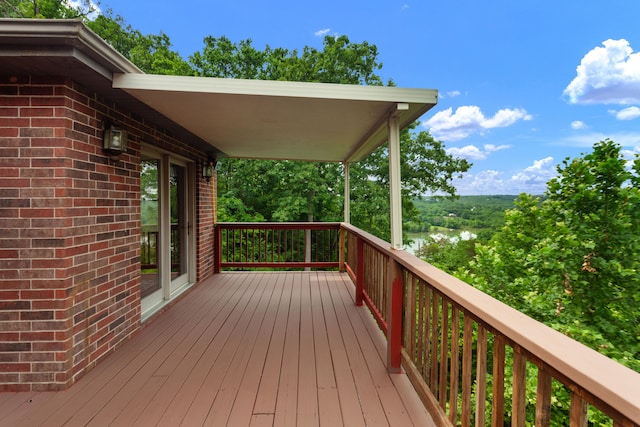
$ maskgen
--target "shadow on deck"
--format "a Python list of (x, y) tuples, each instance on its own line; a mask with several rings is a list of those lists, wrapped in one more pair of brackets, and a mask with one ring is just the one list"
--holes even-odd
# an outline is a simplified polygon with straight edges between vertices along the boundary
[(366, 425), (427, 426), (433, 424), (405, 374), (389, 375), (385, 366), (386, 342), (366, 308), (354, 306), (353, 284), (346, 274), (334, 272), (263, 273), (225, 273), (216, 275), (200, 284), (162, 315), (152, 321), (136, 336), (100, 363), (76, 384), (64, 392), (0, 393), (0, 425), (50, 426), (65, 425), (274, 426), (362, 426)]

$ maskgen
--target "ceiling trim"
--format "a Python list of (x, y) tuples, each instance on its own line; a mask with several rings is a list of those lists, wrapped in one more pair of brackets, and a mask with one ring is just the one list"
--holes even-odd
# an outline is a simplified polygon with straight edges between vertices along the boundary
[[(113, 74), (113, 88), (124, 90), (209, 143), (223, 155), (232, 157), (351, 162), (361, 160), (388, 139), (387, 121), (391, 114), (397, 114), (401, 127), (407, 127), (437, 103), (438, 91), (431, 89), (412, 89), (392, 87), (317, 83), (138, 74)], [(397, 105), (407, 105), (399, 111)], [(206, 121), (221, 121), (215, 125)], [(262, 139), (253, 142), (250, 138)]]

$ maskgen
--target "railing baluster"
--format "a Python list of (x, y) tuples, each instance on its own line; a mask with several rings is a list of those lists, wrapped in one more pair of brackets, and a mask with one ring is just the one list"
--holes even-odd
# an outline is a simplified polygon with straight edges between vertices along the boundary
[(485, 421), (486, 397), (487, 373), (487, 331), (482, 325), (478, 325), (477, 351), (476, 360), (477, 358), (476, 377), (476, 414), (475, 425), (479, 427), (485, 427)]
[(513, 359), (513, 385), (512, 408), (512, 426), (517, 427), (524, 427), (526, 420), (526, 358), (518, 348), (514, 348)]
[(504, 427), (504, 392), (505, 358), (505, 344), (504, 340), (500, 335), (496, 335), (494, 338), (493, 352), (494, 350), (493, 365), (492, 403), (492, 427)]
[(462, 380), (461, 417), (461, 423), (462, 427), (466, 427), (470, 426), (471, 406), (472, 371), (472, 356), (473, 334), (473, 320), (465, 314), (463, 322), (463, 345), (462, 368)]
[(363, 305), (364, 288), (365, 279), (364, 258), (364, 242), (360, 239), (356, 237), (357, 241), (356, 268), (356, 282), (355, 303), (358, 307)]
[(433, 300), (432, 295), (433, 291), (423, 283), (425, 295), (425, 323), (424, 327), (425, 337), (424, 343), (425, 347), (424, 352), (424, 375), (426, 383), (430, 385), (432, 384), (431, 369), (430, 369), (432, 357), (431, 337), (432, 325), (433, 321), (431, 316)]
[(448, 372), (449, 345), (448, 341), (449, 331), (449, 317), (448, 303), (446, 299), (442, 298), (441, 300), (442, 304), (441, 317), (440, 358), (439, 389), (438, 393), (441, 406), (445, 407), (447, 399), (447, 392), (446, 394), (448, 384), (447, 380)]
[(390, 373), (401, 373), (402, 321), (403, 310), (402, 306), (403, 298), (403, 275), (399, 265), (394, 259), (389, 258), (389, 263), (387, 269), (388, 276), (386, 282), (388, 288), (387, 292), (389, 296), (387, 308), (387, 337), (388, 343), (387, 368)]
[(550, 409), (552, 386), (552, 377), (541, 368), (539, 366), (538, 371), (537, 396), (536, 397), (536, 418), (535, 425), (541, 427), (546, 427), (550, 425)]
[(404, 307), (406, 307), (404, 314), (404, 346), (407, 353), (415, 360), (416, 350), (416, 315), (417, 313), (415, 275), (409, 274), (406, 281), (404, 302)]
[(587, 421), (588, 405), (586, 401), (579, 395), (573, 391), (571, 392), (570, 415), (570, 427), (587, 427), (588, 422)]
[[(348, 253), (348, 249), (346, 249), (347, 245), (346, 238), (347, 234), (345, 230), (341, 228), (338, 232), (339, 238), (338, 256), (339, 268), (340, 273), (345, 271), (346, 256)], [(347, 254), (345, 254), (345, 250), (347, 250)]]
[(425, 349), (425, 343), (428, 339), (428, 321), (425, 320), (425, 301), (426, 297), (425, 294), (426, 286), (416, 278), (418, 285), (418, 318), (416, 327), (418, 334), (417, 353), (413, 359), (417, 362), (416, 367), (422, 376), (425, 377), (425, 357), (424, 355), (428, 353)]
[(275, 231), (274, 234), (274, 247), (272, 259), (272, 262), (278, 262), (281, 260), (282, 242), (282, 236), (283, 230), (277, 230), (277, 234)]
[(438, 390), (438, 345), (439, 327), (438, 323), (439, 315), (439, 295), (434, 292), (432, 295), (431, 306), (432, 311), (431, 316), (431, 349), (430, 372), (430, 376), (431, 382), (429, 387), (433, 390)]
[(459, 341), (460, 337), (460, 310), (454, 306), (452, 307), (451, 348), (451, 361), (450, 384), (449, 393), (450, 421), (455, 424), (457, 419), (458, 397), (459, 385), (460, 363)]

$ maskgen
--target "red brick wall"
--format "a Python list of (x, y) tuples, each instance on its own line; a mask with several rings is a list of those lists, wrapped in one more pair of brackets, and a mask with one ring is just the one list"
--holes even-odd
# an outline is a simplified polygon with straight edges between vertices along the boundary
[[(135, 120), (133, 116), (69, 81), (58, 79), (0, 77), (0, 282), (0, 391), (64, 389), (140, 328), (140, 268), (139, 259), (140, 201), (139, 179), (140, 141), (146, 141), (193, 159), (205, 158), (201, 154), (150, 124)], [(212, 189), (198, 179), (198, 219), (203, 225), (203, 233), (198, 242), (198, 278), (207, 277), (213, 271), (207, 247), (212, 247)], [(102, 127), (105, 118), (116, 120), (130, 132), (129, 151), (114, 162), (102, 153)]]
[[(197, 198), (196, 217), (196, 222), (198, 227), (197, 250), (198, 255), (197, 268), (197, 279), (201, 280), (211, 275), (214, 270), (214, 223), (216, 219), (215, 202), (216, 176), (209, 181), (202, 179), (198, 179), (198, 187), (197, 194), (201, 195)], [(200, 169), (197, 173), (201, 173)]]

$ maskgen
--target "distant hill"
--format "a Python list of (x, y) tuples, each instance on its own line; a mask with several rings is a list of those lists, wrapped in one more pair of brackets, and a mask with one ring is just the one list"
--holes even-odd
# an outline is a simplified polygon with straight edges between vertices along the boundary
[(408, 224), (408, 232), (422, 232), (429, 231), (434, 227), (443, 227), (451, 229), (472, 229), (480, 231), (485, 230), (491, 234), (499, 229), (504, 223), (504, 211), (514, 208), (514, 201), (519, 197), (514, 195), (494, 195), (490, 196), (462, 196), (454, 200), (431, 197), (413, 200), (418, 211), (418, 221)]

